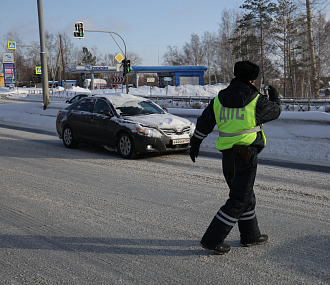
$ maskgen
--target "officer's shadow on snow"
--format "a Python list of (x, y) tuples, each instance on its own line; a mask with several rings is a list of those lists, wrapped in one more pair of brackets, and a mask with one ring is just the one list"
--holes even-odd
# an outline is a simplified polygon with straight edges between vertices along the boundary
[(209, 254), (208, 252), (199, 247), (199, 243), (195, 240), (179, 240), (145, 239), (108, 238), (78, 237), (43, 236), (43, 235), (0, 235), (0, 249), (12, 249), (43, 250), (48, 250), (73, 252), (96, 253), (122, 255), (161, 256), (188, 256), (205, 255)]

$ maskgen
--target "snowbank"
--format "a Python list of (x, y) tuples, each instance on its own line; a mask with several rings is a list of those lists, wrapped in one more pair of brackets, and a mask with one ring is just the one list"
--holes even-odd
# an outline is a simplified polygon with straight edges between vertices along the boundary
[[(264, 125), (264, 129), (267, 137), (267, 147), (262, 151), (261, 156), (287, 160), (330, 165), (330, 114), (319, 110), (306, 112), (290, 111), (282, 111), (280, 118)], [(16, 91), (8, 88), (0, 88), (0, 95), (11, 98), (22, 99), (26, 101), (19, 100), (14, 103), (7, 103), (10, 101), (2, 100), (0, 107), (0, 121), (30, 125), (56, 132), (55, 126), (56, 116), (59, 109), (67, 106), (63, 97), (57, 96), (50, 97), (51, 102), (47, 109), (43, 111), (42, 94), (31, 94), (28, 88), (19, 88)], [(167, 92), (173, 96), (186, 93), (193, 94), (197, 96), (208, 96), (213, 97), (222, 89), (227, 86), (223, 84), (212, 86), (192, 86), (170, 87)], [(202, 113), (203, 109), (186, 109), (181, 107), (175, 108), (168, 108), (169, 113), (185, 117), (196, 124), (197, 117)], [(202, 147), (205, 150), (215, 151), (215, 144), (218, 134), (216, 129), (203, 141)], [(130, 88), (130, 95), (149, 95), (150, 87), (145, 86), (138, 88)], [(70, 90), (69, 96), (73, 96), (74, 92), (81, 93), (91, 93), (90, 90), (75, 87)], [(156, 91), (165, 95), (165, 88), (158, 88), (154, 87), (152, 92)], [(108, 90), (93, 90), (91, 94), (102, 94)], [(38, 99), (41, 102), (30, 102)], [(114, 94), (117, 90), (109, 90)]]

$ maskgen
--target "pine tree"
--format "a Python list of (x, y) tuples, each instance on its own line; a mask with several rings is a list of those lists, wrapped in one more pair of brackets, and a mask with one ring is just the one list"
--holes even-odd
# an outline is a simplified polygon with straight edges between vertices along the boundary
[(96, 63), (96, 56), (92, 56), (94, 55), (87, 49), (89, 48), (83, 47), (83, 58), (82, 62), (87, 65), (95, 65)]
[[(265, 80), (265, 46), (266, 40), (269, 36), (268, 31), (269, 33), (272, 21), (272, 16), (276, 10), (276, 4), (268, 0), (245, 0), (244, 4), (239, 7), (246, 11), (239, 23), (239, 28), (242, 32), (242, 45), (241, 50), (242, 56), (246, 57), (251, 60), (251, 55), (255, 54), (254, 58), (260, 57), (261, 72), (263, 81)], [(258, 48), (259, 52), (255, 49)]]
[(294, 79), (295, 77), (292, 73), (293, 70), (292, 63), (294, 59), (294, 50), (297, 50), (297, 44), (295, 39), (298, 37), (298, 30), (295, 23), (297, 19), (293, 12), (297, 9), (295, 4), (290, 0), (278, 0), (278, 8), (276, 12), (275, 20), (274, 33), (274, 43), (278, 51), (282, 62), (278, 64), (283, 68), (283, 96), (286, 97), (289, 89), (288, 86), (288, 82), (291, 86), (290, 89), (293, 97), (294, 91)]

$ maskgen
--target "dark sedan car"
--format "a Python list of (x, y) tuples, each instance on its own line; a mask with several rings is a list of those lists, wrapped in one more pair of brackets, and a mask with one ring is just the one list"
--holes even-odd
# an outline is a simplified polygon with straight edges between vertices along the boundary
[(109, 93), (111, 94), (98, 95), (84, 98), (62, 110), (58, 111), (56, 125), (57, 131), (65, 146), (69, 148), (77, 147), (78, 143), (86, 141), (93, 142), (100, 144), (111, 150), (117, 150), (120, 155), (125, 158), (130, 158), (134, 157), (139, 153), (157, 152), (161, 153), (173, 151), (183, 151), (189, 148), (190, 139), (194, 131), (195, 125), (188, 120), (171, 114), (166, 113), (163, 109), (156, 104), (144, 98), (120, 93)]

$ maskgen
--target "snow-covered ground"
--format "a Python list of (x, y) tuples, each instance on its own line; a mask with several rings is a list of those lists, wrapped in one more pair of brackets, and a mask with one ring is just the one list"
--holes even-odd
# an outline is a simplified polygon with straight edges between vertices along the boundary
[[(264, 127), (267, 139), (267, 145), (261, 154), (261, 157), (265, 157), (290, 161), (312, 163), (330, 166), (330, 114), (321, 109), (306, 112), (290, 111), (282, 111), (280, 118), (278, 120), (265, 124)], [(55, 124), (57, 111), (66, 105), (65, 100), (65, 96), (57, 91), (54, 96), (50, 93), (50, 103), (46, 110), (43, 110), (42, 99), (42, 94), (30, 94), (36, 91), (40, 93), (41, 89), (31, 88), (25, 88), (11, 89), (0, 87), (0, 97), (7, 99), (1, 101), (0, 108), (0, 122), (9, 122), (22, 124), (50, 130), (55, 132)], [(171, 87), (167, 90), (154, 87), (152, 90), (152, 95), (215, 97), (219, 90), (225, 88), (227, 84), (219, 84), (211, 86), (189, 86)], [(196, 122), (197, 118), (202, 112), (203, 109), (189, 109), (184, 107), (183, 103), (180, 105), (167, 104), (165, 101), (161, 103), (167, 107), (169, 112), (180, 116), (187, 117), (193, 122)], [(202, 146), (203, 150), (215, 150), (215, 143), (217, 136), (216, 130), (204, 140)], [(137, 88), (130, 88), (130, 94), (135, 95), (150, 95), (150, 87), (145, 86)], [(75, 92), (90, 93), (90, 90), (79, 88), (75, 88), (70, 90), (69, 96), (74, 96)], [(20, 99), (13, 103), (7, 98)], [(92, 93), (101, 93), (105, 90), (97, 90)]]

